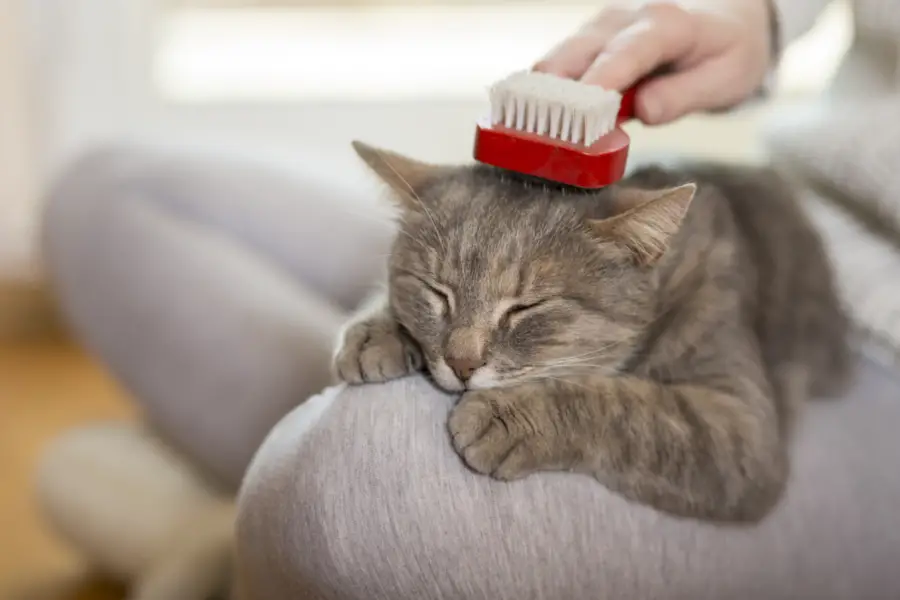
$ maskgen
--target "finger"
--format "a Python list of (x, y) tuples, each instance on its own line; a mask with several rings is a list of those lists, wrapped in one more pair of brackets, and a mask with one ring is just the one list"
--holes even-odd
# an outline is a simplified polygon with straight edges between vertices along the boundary
[(613, 37), (583, 75), (582, 81), (618, 91), (622, 91), (663, 65), (680, 61), (692, 53), (696, 42), (694, 21), (678, 6), (658, 4), (647, 7), (642, 12), (642, 17)]
[(670, 122), (695, 111), (709, 110), (731, 107), (745, 99), (751, 90), (747, 89), (746, 76), (732, 56), (728, 55), (699, 64), (693, 68), (670, 75), (660, 77), (648, 82), (638, 93), (636, 100), (636, 111), (638, 118), (648, 124), (662, 124)]
[(598, 55), (615, 35), (630, 24), (632, 17), (621, 11), (607, 11), (578, 32), (571, 36), (555, 47), (533, 66), (533, 70), (575, 79), (580, 79), (592, 64)]

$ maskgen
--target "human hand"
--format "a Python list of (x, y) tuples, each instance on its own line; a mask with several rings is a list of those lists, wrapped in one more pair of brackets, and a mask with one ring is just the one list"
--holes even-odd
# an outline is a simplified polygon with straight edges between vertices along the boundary
[(643, 78), (664, 68), (665, 72), (648, 79), (638, 92), (636, 102), (636, 116), (647, 124), (660, 124), (672, 121), (692, 111), (722, 109), (736, 105), (753, 94), (762, 83), (773, 59), (770, 0), (611, 0), (608, 5), (580, 30), (565, 40), (534, 66), (535, 70), (572, 78), (621, 92)]

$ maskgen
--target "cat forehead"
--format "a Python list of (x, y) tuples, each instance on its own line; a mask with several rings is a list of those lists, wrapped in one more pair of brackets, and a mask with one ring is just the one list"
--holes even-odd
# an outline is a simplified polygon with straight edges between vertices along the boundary
[(461, 172), (437, 182), (428, 191), (432, 204), (457, 218), (489, 219), (496, 217), (501, 225), (517, 225), (528, 226), (529, 219), (541, 221), (552, 217), (552, 222), (559, 222), (561, 216), (573, 216), (581, 211), (574, 197), (567, 197), (565, 192), (548, 185), (526, 181), (515, 175), (492, 172), (485, 173), (475, 169)]

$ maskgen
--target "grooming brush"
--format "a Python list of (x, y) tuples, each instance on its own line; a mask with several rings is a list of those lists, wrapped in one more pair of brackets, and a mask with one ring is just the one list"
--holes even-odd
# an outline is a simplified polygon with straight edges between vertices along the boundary
[(544, 73), (524, 71), (515, 73), (496, 83), (489, 90), (491, 114), (477, 123), (473, 157), (479, 162), (534, 177), (584, 189), (598, 189), (619, 181), (624, 176), (631, 139), (619, 126), (634, 116), (635, 86), (621, 93)]

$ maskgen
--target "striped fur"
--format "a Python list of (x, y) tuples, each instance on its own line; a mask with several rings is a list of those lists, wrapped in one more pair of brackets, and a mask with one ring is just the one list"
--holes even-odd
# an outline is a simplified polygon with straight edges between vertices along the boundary
[(628, 498), (676, 515), (714, 520), (755, 521), (766, 515), (779, 499), (789, 473), (788, 440), (801, 406), (811, 395), (837, 392), (849, 378), (848, 321), (836, 293), (831, 268), (819, 237), (785, 182), (767, 169), (689, 165), (678, 168), (642, 167), (617, 186), (596, 193), (572, 192), (483, 167), (435, 167), (358, 144), (360, 155), (392, 188), (403, 219), (390, 259), (390, 283), (387, 301), (354, 321), (336, 358), (338, 373), (350, 372), (354, 383), (391, 379), (425, 367), (439, 386), (462, 395), (448, 423), (452, 443), (469, 468), (505, 481), (540, 471), (561, 470), (587, 474)]

